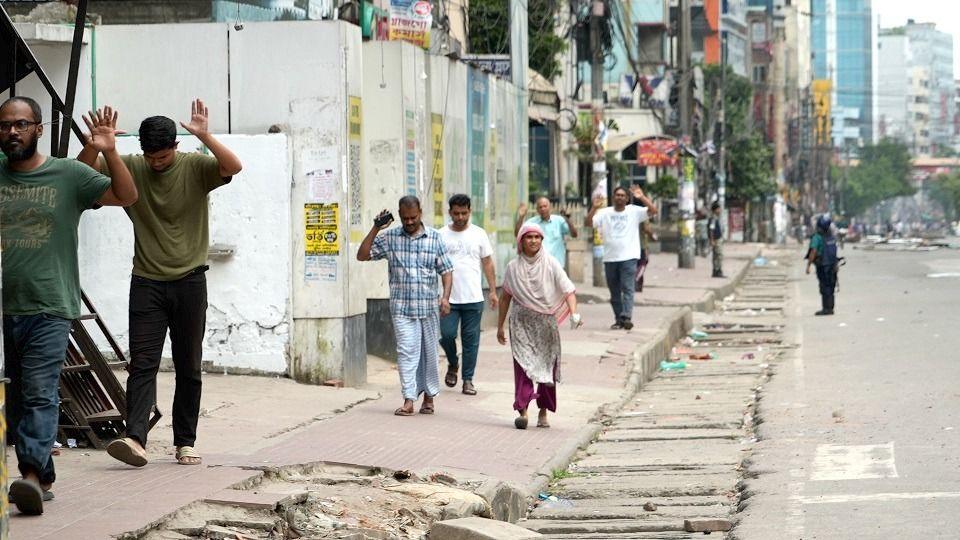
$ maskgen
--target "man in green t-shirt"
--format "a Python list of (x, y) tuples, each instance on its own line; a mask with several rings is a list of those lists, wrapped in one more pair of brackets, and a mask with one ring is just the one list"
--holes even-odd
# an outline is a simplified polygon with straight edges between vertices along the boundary
[[(142, 466), (147, 463), (146, 447), (149, 415), (156, 403), (156, 378), (166, 335), (169, 328), (176, 377), (172, 419), (177, 462), (184, 465), (199, 465), (201, 458), (194, 448), (201, 398), (201, 365), (207, 303), (206, 264), (208, 249), (208, 193), (229, 182), (242, 168), (240, 160), (208, 131), (208, 109), (199, 98), (191, 105), (191, 121), (179, 125), (202, 142), (212, 155), (177, 152), (176, 125), (170, 118), (156, 116), (144, 119), (138, 132), (143, 155), (124, 155), (121, 160), (129, 169), (140, 192), (140, 201), (126, 210), (134, 229), (135, 245), (129, 303), (130, 364), (127, 385), (127, 437), (112, 441), (107, 450), (111, 456), (130, 465)], [(110, 164), (98, 163), (96, 149), (88, 145), (77, 158), (109, 174), (114, 170)], [(115, 119), (106, 118), (108, 128), (115, 129)]]
[[(37, 149), (43, 130), (40, 106), (32, 98), (14, 97), (0, 104), (0, 231), (2, 241), (2, 262), (3, 341), (5, 374), (10, 379), (6, 415), (22, 478), (10, 484), (10, 498), (24, 514), (42, 514), (44, 501), (52, 498), (51, 488), (56, 476), (51, 454), (57, 431), (59, 415), (59, 378), (66, 352), (71, 321), (80, 317), (80, 295), (77, 229), (82, 212), (97, 205), (128, 206), (137, 200), (137, 190), (115, 147), (114, 131), (110, 129), (95, 129), (91, 131), (90, 147), (103, 154), (107, 163), (116, 173), (111, 179), (75, 161), (44, 156)], [(114, 114), (108, 107), (96, 114), (101, 118)]]

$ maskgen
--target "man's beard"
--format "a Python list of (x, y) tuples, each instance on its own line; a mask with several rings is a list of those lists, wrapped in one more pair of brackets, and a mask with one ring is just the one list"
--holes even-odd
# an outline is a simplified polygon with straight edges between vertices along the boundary
[(12, 144), (9, 142), (1, 147), (3, 152), (11, 163), (19, 162), (28, 160), (36, 154), (38, 145), (38, 138), (34, 138), (30, 143), (25, 145), (21, 142), (17, 149), (12, 149)]

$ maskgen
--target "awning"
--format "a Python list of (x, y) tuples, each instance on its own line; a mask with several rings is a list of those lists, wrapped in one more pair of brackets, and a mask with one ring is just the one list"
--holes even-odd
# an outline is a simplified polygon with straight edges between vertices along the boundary
[(609, 137), (606, 150), (609, 152), (614, 152), (618, 153), (630, 146), (645, 138), (646, 136), (629, 134), (617, 134)]
[(528, 90), (529, 94), (528, 113), (528, 118), (541, 123), (550, 122), (556, 122), (559, 116), (559, 109), (560, 99), (556, 87), (541, 75), (528, 67), (527, 74)]

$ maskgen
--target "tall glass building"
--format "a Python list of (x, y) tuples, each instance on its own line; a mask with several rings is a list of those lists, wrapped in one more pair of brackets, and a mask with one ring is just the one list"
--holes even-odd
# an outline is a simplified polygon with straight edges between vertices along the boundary
[(840, 149), (846, 146), (854, 147), (875, 141), (877, 113), (877, 60), (876, 56), (877, 28), (871, 0), (812, 0), (812, 44), (814, 78), (833, 80), (833, 144)]

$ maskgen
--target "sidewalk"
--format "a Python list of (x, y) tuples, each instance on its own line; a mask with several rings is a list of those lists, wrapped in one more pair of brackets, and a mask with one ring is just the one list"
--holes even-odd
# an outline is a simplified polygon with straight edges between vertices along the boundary
[[(27, 517), (11, 512), (11, 538), (49, 539), (60, 538), (94, 539), (107, 538), (143, 528), (175, 510), (246, 479), (262, 468), (325, 461), (411, 470), (422, 475), (442, 471), (461, 479), (488, 477), (510, 482), (528, 493), (543, 484), (553, 469), (564, 468), (576, 449), (596, 431), (592, 421), (606, 404), (620, 405), (646, 377), (634, 361), (637, 351), (647, 351), (648, 365), (686, 329), (690, 317), (685, 307), (637, 305), (632, 332), (608, 330), (612, 316), (601, 291), (584, 288), (584, 298), (595, 297), (600, 303), (585, 302), (581, 309), (586, 327), (575, 331), (563, 327), (563, 382), (558, 389), (559, 412), (551, 418), (552, 429), (513, 429), (512, 392), (512, 363), (508, 346), (497, 345), (494, 332), (484, 331), (476, 383), (479, 394), (470, 398), (445, 387), (436, 401), (437, 415), (400, 418), (391, 413), (401, 403), (395, 365), (370, 357), (368, 386), (360, 389), (339, 389), (298, 385), (291, 380), (206, 374), (198, 450), (204, 454), (204, 464), (198, 467), (178, 466), (173, 459), (168, 419), (172, 388), (172, 374), (164, 374), (158, 398), (165, 418), (151, 433), (151, 464), (136, 470), (114, 461), (100, 450), (63, 449), (58, 461), (57, 499), (46, 505), (43, 517)], [(733, 285), (730, 279), (712, 281), (705, 263), (692, 270), (672, 270), (667, 263), (674, 254), (655, 255), (655, 276), (648, 270), (646, 295), (663, 281), (700, 295)], [(729, 275), (738, 277), (749, 262), (729, 258)], [(15, 472), (13, 451), (7, 450), (11, 470)]]

